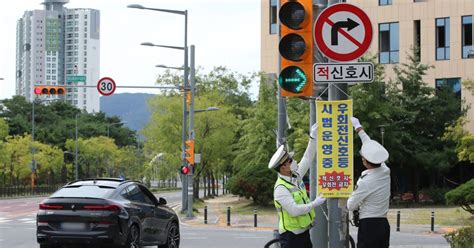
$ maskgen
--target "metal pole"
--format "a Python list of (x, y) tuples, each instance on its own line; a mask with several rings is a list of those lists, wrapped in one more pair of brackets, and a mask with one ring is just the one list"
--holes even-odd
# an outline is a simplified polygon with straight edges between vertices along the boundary
[(230, 221), (231, 223), (231, 207), (227, 207), (227, 226), (230, 226), (231, 225)]
[(33, 98), (32, 105), (32, 146), (31, 148), (32, 152), (31, 171), (32, 169), (31, 178), (31, 187), (32, 191), (34, 191), (35, 183), (35, 176), (36, 166), (35, 155), (36, 151), (35, 146), (35, 98)]
[(435, 216), (435, 212), (433, 210), (431, 213), (431, 232), (434, 232), (434, 223), (435, 219), (434, 221)]
[(400, 212), (398, 209), (397, 213), (397, 217), (396, 230), (398, 233), (400, 230)]
[[(190, 90), (191, 95), (189, 111), (189, 135), (191, 140), (194, 140), (194, 105), (195, 83), (195, 46), (191, 44), (190, 49), (190, 64), (191, 68), (190, 77)], [(188, 175), (188, 208), (187, 217), (192, 219), (193, 215), (193, 181), (194, 165), (190, 165), (190, 171)]]
[(207, 224), (208, 222), (207, 218), (208, 212), (207, 204), (204, 208), (204, 224)]
[(78, 172), (78, 114), (76, 114), (75, 117), (75, 178), (77, 181), (79, 177)]
[[(278, 103), (278, 115), (277, 130), (278, 128), (277, 135), (277, 140), (276, 145), (277, 149), (280, 145), (284, 144), (286, 139), (285, 134), (287, 122), (286, 115), (285, 100), (286, 99), (281, 96), (282, 90), (278, 83), (278, 85), (278, 97), (277, 95)], [(278, 72), (282, 71), (281, 70), (281, 58), (282, 57), (278, 56)], [(280, 5), (280, 1), (277, 1), (277, 14), (279, 11), (281, 6)], [(278, 28), (278, 37), (282, 36), (281, 35), (280, 28)], [(280, 23), (279, 18), (277, 18), (278, 26), (279, 27), (280, 27)], [(276, 79), (278, 81), (278, 75)]]
[(257, 210), (258, 209), (254, 208), (254, 227), (257, 227)]
[[(346, 209), (347, 202), (347, 198), (330, 198), (327, 202), (328, 209), (329, 239), (329, 247), (334, 248), (338, 248), (347, 247), (349, 239), (348, 238), (349, 232), (348, 219), (348, 213)], [(340, 91), (341, 90), (347, 93), (347, 83), (333, 84), (329, 83), (329, 100), (340, 100), (347, 99), (347, 96)], [(328, 5), (336, 4), (342, 2), (339, 0), (329, 0)], [(340, 88), (338, 90), (335, 85)]]
[[(185, 19), (184, 42), (184, 65), (183, 96), (183, 116), (182, 139), (182, 165), (187, 167), (187, 163), (185, 157), (185, 151), (186, 147), (185, 143), (187, 138), (187, 131), (186, 133), (187, 125), (187, 113), (186, 92), (188, 85), (188, 59), (187, 36), (187, 9), (184, 12)], [(183, 174), (182, 196), (182, 213), (185, 213), (188, 203), (188, 187), (187, 176)]]
[[(327, 203), (325, 203), (315, 209), (315, 223), (314, 228), (310, 229), (311, 238), (313, 247), (324, 248), (328, 248), (328, 220), (326, 216), (327, 211)], [(317, 166), (316, 161), (311, 162), (314, 166), (310, 166), (310, 199), (313, 200), (317, 197), (317, 180), (318, 170)], [(327, 0), (313, 0), (313, 12), (314, 22), (317, 17), (322, 10), (327, 7)], [(310, 128), (316, 121), (316, 103), (314, 100), (310, 100)], [(313, 44), (313, 51), (315, 51), (313, 57), (313, 61), (321, 63), (326, 61), (319, 53), (317, 46)]]

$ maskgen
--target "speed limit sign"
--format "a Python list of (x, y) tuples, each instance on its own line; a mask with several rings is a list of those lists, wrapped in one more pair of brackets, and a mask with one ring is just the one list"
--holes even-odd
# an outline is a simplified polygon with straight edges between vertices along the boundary
[(109, 96), (113, 94), (116, 88), (116, 85), (113, 79), (108, 77), (103, 77), (98, 81), (97, 88), (99, 93), (104, 96)]

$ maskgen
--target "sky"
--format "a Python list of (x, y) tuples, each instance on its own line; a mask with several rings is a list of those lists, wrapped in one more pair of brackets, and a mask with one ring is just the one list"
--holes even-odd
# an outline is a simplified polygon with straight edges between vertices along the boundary
[[(141, 42), (151, 42), (155, 44), (177, 46), (184, 46), (184, 16), (155, 11), (126, 8), (130, 4), (139, 4), (151, 8), (182, 10), (188, 10), (188, 46), (195, 45), (196, 51), (196, 66), (203, 67), (205, 71), (209, 71), (216, 66), (225, 66), (231, 70), (239, 73), (246, 74), (259, 71), (260, 67), (260, 0), (72, 0), (64, 7), (71, 8), (90, 8), (100, 10), (101, 25), (100, 30), (100, 72), (100, 77), (112, 77), (118, 86), (153, 86), (157, 75), (164, 73), (164, 69), (156, 68), (155, 65), (162, 64), (167, 66), (178, 67), (183, 66), (184, 56), (183, 51), (154, 47), (140, 46)], [(0, 79), (0, 99), (10, 98), (15, 94), (16, 30), (16, 21), (23, 16), (25, 10), (43, 9), (42, 0), (19, 0), (13, 1), (1, 0), (0, 5)], [(159, 93), (158, 90), (118, 89), (115, 93), (135, 92)], [(252, 89), (255, 95), (257, 86)]]

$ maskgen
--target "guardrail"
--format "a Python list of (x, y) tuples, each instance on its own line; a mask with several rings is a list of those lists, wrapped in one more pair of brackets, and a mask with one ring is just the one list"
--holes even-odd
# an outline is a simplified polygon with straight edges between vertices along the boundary
[(26, 186), (24, 185), (14, 186), (4, 187), (0, 187), (0, 198), (14, 197), (33, 196), (48, 195), (55, 192), (58, 189), (63, 186), (62, 184), (60, 185), (45, 185), (35, 186), (33, 189), (30, 185)]

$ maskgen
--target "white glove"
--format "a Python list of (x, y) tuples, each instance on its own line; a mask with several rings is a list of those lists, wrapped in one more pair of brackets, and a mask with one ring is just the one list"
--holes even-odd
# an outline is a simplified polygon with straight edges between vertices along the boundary
[(317, 197), (316, 198), (316, 199), (311, 202), (313, 208), (323, 204), (326, 200), (326, 198), (322, 197), (322, 195), (321, 195)]
[(314, 139), (315, 139), (317, 135), (317, 131), (318, 127), (317, 123), (316, 123), (312, 125), (310, 132), (310, 137)]
[(354, 117), (351, 117), (351, 121), (355, 130), (362, 127), (358, 118)]

